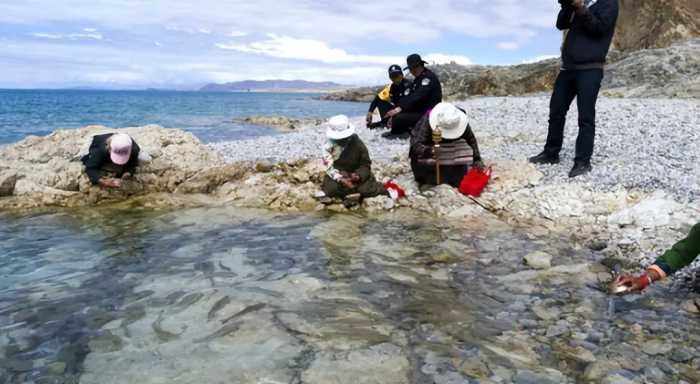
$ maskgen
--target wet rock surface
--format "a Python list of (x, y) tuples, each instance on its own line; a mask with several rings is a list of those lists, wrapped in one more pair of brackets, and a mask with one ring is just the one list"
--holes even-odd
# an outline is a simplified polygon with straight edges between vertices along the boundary
[[(607, 270), (589, 249), (572, 250), (566, 237), (550, 234), (541, 238), (487, 216), (468, 220), (437, 220), (431, 215), (407, 215), (400, 211), (371, 218), (345, 214), (294, 215), (229, 208), (179, 210), (173, 213), (99, 208), (87, 213), (0, 217), (0, 251), (35, 255), (26, 260), (1, 259), (0, 274), (10, 277), (0, 281), (0, 375), (7, 383), (44, 382), (118, 383), (207, 382), (266, 383), (460, 383), (697, 382), (699, 332), (697, 316), (677, 309), (694, 294), (659, 283), (642, 296), (611, 297), (597, 289), (601, 271)], [(555, 267), (536, 272), (521, 264), (524, 256), (535, 251), (551, 253)], [(30, 234), (40, 234), (43, 241), (25, 241)]]

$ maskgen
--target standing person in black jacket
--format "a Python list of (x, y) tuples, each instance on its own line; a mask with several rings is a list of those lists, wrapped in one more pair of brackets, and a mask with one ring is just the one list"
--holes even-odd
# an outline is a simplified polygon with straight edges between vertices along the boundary
[[(399, 65), (391, 65), (388, 70), (389, 76), (391, 83), (389, 84), (379, 92), (370, 105), (366, 119), (367, 127), (371, 129), (381, 127), (385, 127), (389, 119), (385, 117), (387, 112), (395, 108), (398, 104), (401, 97), (406, 96), (410, 93), (411, 81), (405, 78), (403, 71)], [(373, 117), (375, 109), (378, 109), (382, 120), (373, 124)]]
[(122, 179), (127, 178), (133, 175), (138, 165), (140, 148), (128, 134), (114, 134), (110, 133), (94, 136), (89, 150), (89, 154), (85, 155), (81, 160), (85, 166), (87, 175), (93, 185), (98, 185), (109, 188), (120, 188), (122, 184)]
[(407, 67), (415, 78), (411, 86), (410, 93), (399, 100), (399, 106), (388, 112), (386, 116), (392, 118), (391, 123), (391, 133), (384, 136), (391, 138), (402, 137), (407, 134), (426, 113), (442, 101), (442, 89), (441, 84), (437, 76), (430, 70), (424, 67), (428, 63), (422, 60), (421, 56), (417, 54), (412, 54), (407, 57)]
[(576, 155), (573, 167), (569, 174), (570, 178), (585, 174), (592, 170), (590, 162), (593, 153), (595, 134), (595, 107), (603, 76), (604, 66), (614, 33), (619, 11), (618, 0), (559, 0), (562, 8), (556, 24), (558, 29), (565, 31), (561, 57), (562, 64), (560, 72), (556, 80), (550, 103), (550, 111), (548, 135), (544, 151), (528, 160), (534, 164), (555, 164), (559, 162), (559, 153), (562, 147), (566, 116), (572, 101), (576, 96), (579, 115), (579, 132), (576, 144)]

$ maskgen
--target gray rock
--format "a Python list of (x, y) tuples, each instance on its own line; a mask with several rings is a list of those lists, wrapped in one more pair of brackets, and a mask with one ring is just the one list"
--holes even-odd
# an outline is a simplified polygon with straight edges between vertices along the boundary
[(684, 363), (689, 361), (693, 359), (694, 356), (692, 352), (691, 352), (687, 349), (683, 347), (677, 347), (679, 348), (674, 348), (670, 356), (670, 360), (671, 360), (678, 363)]
[(664, 382), (666, 375), (659, 368), (655, 367), (645, 367), (643, 370), (644, 375), (650, 380), (654, 382)]
[(546, 333), (546, 337), (556, 337), (564, 334), (569, 330), (569, 326), (567, 325), (557, 324), (549, 327), (547, 329)]
[(552, 256), (544, 252), (537, 251), (529, 254), (524, 257), (524, 260), (527, 265), (535, 269), (547, 269), (551, 268)]
[(609, 376), (608, 376), (604, 378), (601, 382), (601, 384), (636, 384), (635, 381), (629, 379), (621, 375), (617, 374)]
[(17, 183), (17, 175), (15, 172), (5, 171), (0, 171), (0, 197), (7, 196), (12, 196), (14, 192), (16, 181)]
[(647, 340), (642, 346), (643, 352), (649, 355), (663, 355), (669, 353), (673, 348), (673, 346), (662, 341), (658, 340)]
[(512, 379), (514, 384), (559, 384), (560, 382), (557, 378), (553, 378), (549, 375), (538, 373), (528, 370), (518, 370), (515, 375)]
[(401, 348), (388, 344), (382, 344), (365, 349), (334, 353), (325, 353), (320, 355), (302, 375), (302, 382), (312, 384), (353, 384), (357, 383), (380, 384), (402, 384), (409, 381), (409, 372), (410, 368), (408, 360), (401, 352)]

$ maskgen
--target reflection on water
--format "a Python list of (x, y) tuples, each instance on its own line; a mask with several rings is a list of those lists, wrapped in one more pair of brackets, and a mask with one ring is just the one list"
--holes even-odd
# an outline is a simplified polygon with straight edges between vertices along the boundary
[[(657, 382), (695, 381), (700, 360), (698, 319), (678, 310), (686, 294), (657, 286), (650, 295), (610, 299), (595, 288), (606, 273), (588, 252), (576, 251), (564, 240), (534, 238), (492, 219), (446, 224), (427, 217), (402, 217), (398, 214), (370, 219), (350, 215), (306, 216), (222, 208), (188, 210), (168, 213), (97, 210), (20, 217), (0, 216), (0, 383), (225, 383), (433, 383), (514, 382), (529, 383), (597, 381), (607, 375)], [(553, 269), (539, 272), (528, 270), (521, 261), (524, 254), (540, 249), (555, 255)]]

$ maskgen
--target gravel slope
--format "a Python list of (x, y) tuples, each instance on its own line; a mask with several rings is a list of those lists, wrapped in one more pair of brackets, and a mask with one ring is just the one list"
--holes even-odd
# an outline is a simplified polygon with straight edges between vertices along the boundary
[[(607, 191), (620, 187), (647, 192), (662, 190), (672, 195), (681, 202), (693, 201), (700, 196), (700, 101), (672, 99), (630, 99), (600, 98), (598, 105), (596, 148), (593, 161), (594, 170), (590, 175), (576, 179), (573, 183), (580, 183), (598, 191)], [(486, 162), (493, 160), (521, 160), (541, 151), (546, 136), (549, 97), (534, 97), (479, 98), (458, 102), (468, 113)], [(324, 139), (322, 127), (287, 134), (233, 142), (216, 143), (210, 146), (222, 152), (228, 161), (257, 160), (279, 161), (318, 157)], [(355, 117), (358, 133), (366, 143), (377, 165), (408, 153), (408, 141), (390, 141), (380, 137), (381, 132), (366, 130), (361, 118)], [(567, 133), (560, 165), (538, 167), (545, 175), (544, 182), (556, 183), (567, 180), (567, 173), (572, 165), (577, 127), (577, 113), (574, 102), (567, 124)]]

